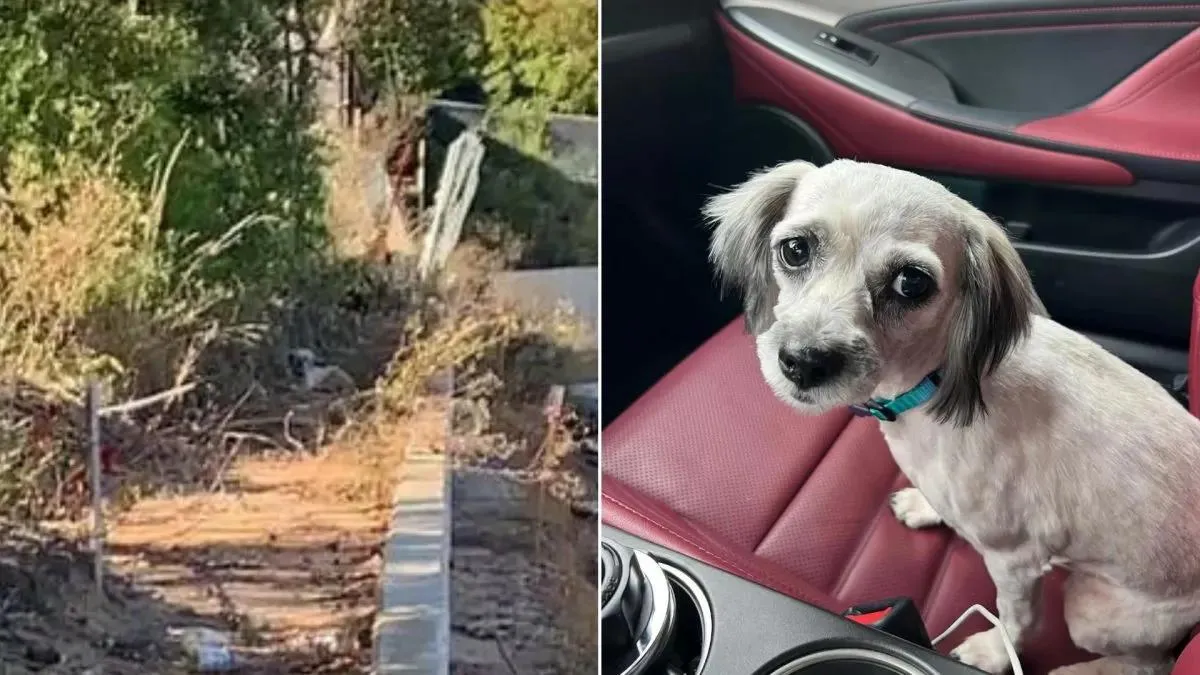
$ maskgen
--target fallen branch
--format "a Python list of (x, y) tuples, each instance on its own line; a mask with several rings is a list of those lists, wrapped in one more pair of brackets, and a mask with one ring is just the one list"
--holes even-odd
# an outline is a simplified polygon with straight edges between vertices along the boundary
[(188, 383), (149, 396), (122, 403), (104, 407), (99, 410), (100, 416), (108, 416), (116, 414), (125, 414), (146, 408), (158, 403), (187, 393), (195, 389), (197, 383)]
[(289, 410), (283, 420), (283, 439), (295, 450), (302, 453), (307, 451), (305, 446), (291, 434), (291, 423), (294, 416), (294, 410)]

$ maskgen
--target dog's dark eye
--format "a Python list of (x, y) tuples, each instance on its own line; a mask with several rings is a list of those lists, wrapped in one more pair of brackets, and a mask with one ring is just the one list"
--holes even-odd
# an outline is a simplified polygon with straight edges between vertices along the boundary
[(810, 258), (809, 243), (803, 238), (796, 237), (786, 239), (780, 242), (778, 246), (778, 253), (781, 263), (785, 266), (791, 268), (797, 268), (806, 264)]
[(899, 296), (907, 300), (918, 300), (928, 295), (934, 288), (933, 280), (928, 274), (914, 267), (903, 267), (892, 282), (892, 290)]

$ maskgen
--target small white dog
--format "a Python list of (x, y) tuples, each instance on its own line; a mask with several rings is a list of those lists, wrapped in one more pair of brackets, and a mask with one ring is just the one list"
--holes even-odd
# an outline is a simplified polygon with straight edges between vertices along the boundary
[(323, 391), (327, 392), (352, 391), (356, 388), (352, 378), (342, 369), (335, 365), (329, 365), (318, 358), (312, 350), (305, 348), (298, 348), (290, 351), (287, 356), (287, 364), (290, 374), (302, 382), (302, 390), (307, 391)]
[[(786, 162), (709, 201), (705, 213), (715, 226), (710, 255), (725, 283), (741, 289), (764, 378), (781, 400), (808, 414), (843, 406), (878, 417), (894, 459), (915, 487), (894, 493), (891, 506), (899, 519), (914, 529), (946, 523), (979, 551), (996, 586), (998, 615), (1019, 650), (1038, 617), (1039, 580), (1052, 564), (1068, 567), (1064, 613), (1074, 643), (1103, 658), (1055, 672), (1166, 673), (1171, 667), (1170, 652), (1200, 619), (1200, 425), (1163, 388), (1091, 341), (1048, 318), (1025, 269), (1002, 229), (977, 209), (932, 180), (892, 168), (843, 160), (818, 168), (804, 162)], [(951, 655), (985, 671), (997, 673), (1010, 668), (1000, 632), (995, 628), (968, 637)]]

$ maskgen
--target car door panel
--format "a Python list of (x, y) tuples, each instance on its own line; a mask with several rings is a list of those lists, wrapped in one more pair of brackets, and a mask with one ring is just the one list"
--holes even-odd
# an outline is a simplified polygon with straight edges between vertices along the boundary
[(837, 27), (896, 47), (923, 58), (941, 69), (954, 84), (962, 103), (980, 107), (1055, 115), (1091, 102), (1143, 64), (1200, 25), (1200, 4), (1175, 2), (1115, 3), (1036, 0), (1002, 1), (955, 0), (950, 2), (917, 3), (848, 15), (839, 20)]
[[(852, 69), (866, 85), (856, 89), (827, 70), (817, 71), (824, 64), (798, 61), (799, 45), (812, 43), (823, 30), (818, 24), (786, 15), (773, 9), (737, 7), (717, 19), (724, 33), (734, 70), (735, 92), (741, 101), (766, 102), (802, 116), (820, 132), (839, 155), (900, 166), (965, 174), (1096, 185), (1129, 185), (1135, 180), (1130, 172), (1112, 161), (1031, 147), (964, 132), (922, 119), (896, 104), (879, 100), (904, 84), (880, 82), (861, 68)], [(881, 54), (875, 65), (892, 54), (872, 45)]]
[(887, 21), (891, 11), (901, 11), (907, 8), (924, 4), (928, 0), (756, 0), (753, 4), (764, 7), (773, 8), (830, 26), (835, 26), (856, 16), (870, 17), (880, 15), (883, 21)]
[[(775, 108), (808, 124), (795, 132), (814, 146), (825, 143), (835, 155), (915, 170), (947, 182), (969, 180), (975, 203), (1016, 232), (1018, 247), (1051, 314), (1082, 330), (1180, 347), (1189, 335), (1189, 291), (1200, 257), (1200, 114), (1200, 49), (1200, 5), (1168, 2), (1120, 5), (1070, 0), (1021, 2), (962, 0), (896, 6), (838, 17), (836, 28), (813, 18), (820, 15), (800, 0), (725, 0), (717, 16), (733, 68), (735, 98), (749, 109)], [(995, 92), (1026, 88), (985, 108), (963, 91), (961, 61), (942, 66), (905, 42), (913, 37), (971, 39), (986, 47), (997, 33), (1059, 36), (1108, 35), (1116, 53), (1095, 57), (1069, 38), (1045, 42), (1036, 55), (1004, 62)], [(1034, 71), (1040, 63), (1063, 82), (1059, 100), (1042, 103), (1039, 110), (1022, 109), (1021, 100), (1038, 100), (1037, 91), (1048, 86)], [(1082, 62), (1108, 74), (1083, 82), (1068, 61)], [(1003, 40), (998, 49), (1020, 50)]]
[[(767, 72), (788, 72), (799, 66), (938, 125), (1017, 145), (1106, 160), (1126, 168), (1135, 179), (1200, 183), (1200, 116), (1189, 114), (1200, 102), (1200, 30), (1192, 30), (1195, 24), (1179, 21), (1179, 31), (1168, 34), (1164, 49), (1159, 50), (1162, 35), (1152, 40), (1140, 39), (1139, 24), (1129, 24), (1119, 33), (1127, 42), (1140, 44), (1150, 59), (1139, 62), (1136, 55), (1126, 54), (1119, 67), (1123, 75), (1091, 96), (1077, 92), (1066, 94), (1084, 105), (1047, 111), (1023, 110), (1018, 106), (976, 106), (942, 67), (906, 50), (840, 28), (833, 29), (794, 12), (795, 4), (779, 0), (726, 0), (721, 18), (737, 29), (735, 33), (725, 30), (728, 43), (746, 36), (793, 61), (790, 66), (775, 59)], [(1037, 80), (1041, 71), (1056, 71), (1058, 62), (1082, 62), (1094, 71), (1105, 57), (1075, 50), (1065, 42), (1056, 55), (1045, 54), (1044, 67), (1017, 59), (987, 78), (1025, 97), (1046, 98), (1037, 92), (1050, 86)], [(816, 47), (820, 35), (828, 35), (873, 56), (869, 62), (848, 53)], [(1128, 179), (1082, 180), (1069, 172), (1056, 182), (1111, 185), (1134, 182)], [(1064, 92), (1085, 79), (1066, 71), (1053, 79)], [(975, 37), (981, 51), (991, 40)], [(920, 77), (901, 77), (901, 73), (922, 72)], [(1007, 176), (999, 164), (992, 175)], [(948, 170), (952, 167), (927, 165), (922, 168)], [(1087, 59), (1069, 57), (1087, 53)], [(805, 75), (789, 72), (791, 78)]]
[(1030, 121), (1015, 128), (1018, 135), (1035, 137), (1066, 144), (1140, 156), (1156, 157), (1183, 162), (1200, 162), (1200, 30), (1195, 30), (1173, 44), (1095, 101), (1080, 109), (1057, 116)]
[[(902, 2), (865, 10), (844, 12), (838, 17), (837, 26), (886, 42), (917, 36), (964, 30), (987, 30), (1001, 28), (1069, 28), (1082, 25), (1120, 25), (1179, 21), (1200, 23), (1200, 3), (1189, 0), (943, 0), (935, 2)], [(811, 0), (778, 0), (790, 7), (812, 4)], [(838, 5), (838, 0), (829, 0)]]
[[(920, 56), (941, 69), (954, 82), (962, 102), (977, 107), (1049, 114), (1056, 114), (1090, 102), (1121, 81), (1136, 65), (1152, 58), (1188, 33), (1194, 26), (1194, 22), (1163, 22), (1098, 26), (978, 29), (941, 32), (934, 36), (922, 35), (893, 42), (895, 46)], [(1059, 58), (1064, 54), (1090, 54), (1087, 59)]]

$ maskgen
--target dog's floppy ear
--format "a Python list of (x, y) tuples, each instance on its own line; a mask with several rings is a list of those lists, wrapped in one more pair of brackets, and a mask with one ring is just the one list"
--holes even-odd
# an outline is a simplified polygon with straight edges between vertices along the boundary
[(778, 290), (774, 282), (768, 236), (771, 229), (784, 215), (790, 196), (803, 176), (816, 167), (808, 162), (795, 161), (781, 164), (754, 174), (742, 184), (709, 200), (704, 209), (705, 216), (714, 227), (709, 254), (725, 289), (733, 286), (743, 292), (747, 328), (754, 334), (761, 334), (771, 325)]
[(1033, 288), (1027, 271), (1003, 229), (979, 213), (977, 224), (968, 225), (964, 263), (959, 272), (961, 297), (952, 319), (947, 350), (938, 391), (931, 405), (931, 412), (941, 423), (950, 422), (959, 427), (968, 426), (978, 415), (987, 414), (981, 388), (982, 379), (993, 372), (1019, 341), (1029, 333), (1033, 314), (1045, 314), (1045, 309)]

